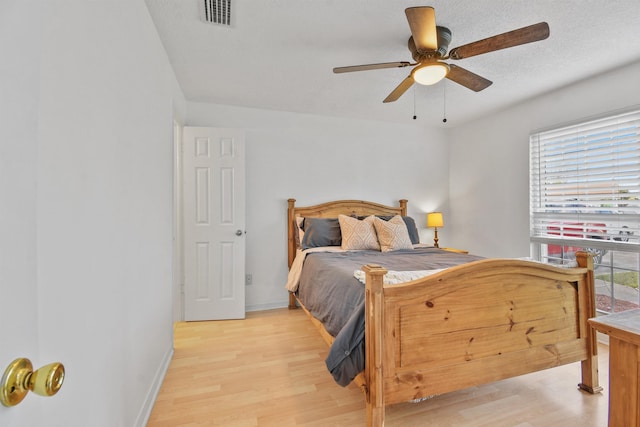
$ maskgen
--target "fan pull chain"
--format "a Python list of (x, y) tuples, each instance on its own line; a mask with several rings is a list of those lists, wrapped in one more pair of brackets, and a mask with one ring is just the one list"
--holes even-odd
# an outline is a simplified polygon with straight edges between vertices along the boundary
[(446, 113), (446, 89), (447, 85), (445, 81), (443, 87), (443, 123), (445, 123), (447, 122)]
[(417, 119), (416, 112), (416, 90), (414, 85), (413, 90), (413, 109), (414, 111), (413, 120), (415, 120)]

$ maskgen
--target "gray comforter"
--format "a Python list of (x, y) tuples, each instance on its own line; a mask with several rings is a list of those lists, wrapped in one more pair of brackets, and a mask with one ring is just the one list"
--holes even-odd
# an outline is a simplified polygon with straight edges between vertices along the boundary
[(321, 252), (308, 254), (304, 262), (297, 294), (298, 298), (313, 315), (324, 324), (325, 328), (335, 339), (325, 362), (336, 382), (343, 386), (348, 385), (358, 373), (364, 370), (364, 285), (354, 277), (354, 270), (360, 270), (364, 264), (378, 264), (389, 270), (404, 271), (441, 269), (480, 259), (476, 256), (449, 252), (435, 248), (415, 248), (417, 249), (390, 252), (368, 251), (346, 252)]

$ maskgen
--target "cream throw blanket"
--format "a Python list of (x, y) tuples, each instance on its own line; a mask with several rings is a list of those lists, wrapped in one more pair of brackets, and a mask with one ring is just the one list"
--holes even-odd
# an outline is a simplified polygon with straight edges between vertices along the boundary
[[(420, 278), (431, 275), (444, 270), (445, 269), (435, 269), (431, 270), (402, 271), (395, 271), (391, 270), (386, 273), (383, 278), (383, 283), (386, 285), (392, 285), (419, 279)], [(354, 270), (354, 277), (360, 281), (361, 283), (365, 284), (366, 276), (363, 270)]]

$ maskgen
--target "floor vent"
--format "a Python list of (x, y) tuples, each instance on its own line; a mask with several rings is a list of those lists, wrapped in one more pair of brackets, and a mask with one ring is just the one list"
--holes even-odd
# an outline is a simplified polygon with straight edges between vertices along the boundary
[(202, 10), (202, 19), (206, 22), (228, 26), (231, 26), (231, 0), (201, 0)]

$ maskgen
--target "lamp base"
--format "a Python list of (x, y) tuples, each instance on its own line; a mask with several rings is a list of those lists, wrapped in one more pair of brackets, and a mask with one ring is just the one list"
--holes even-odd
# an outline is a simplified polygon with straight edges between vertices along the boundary
[(434, 228), (434, 247), (439, 248), (439, 246), (438, 241), (439, 241), (438, 237), (437, 228)]

